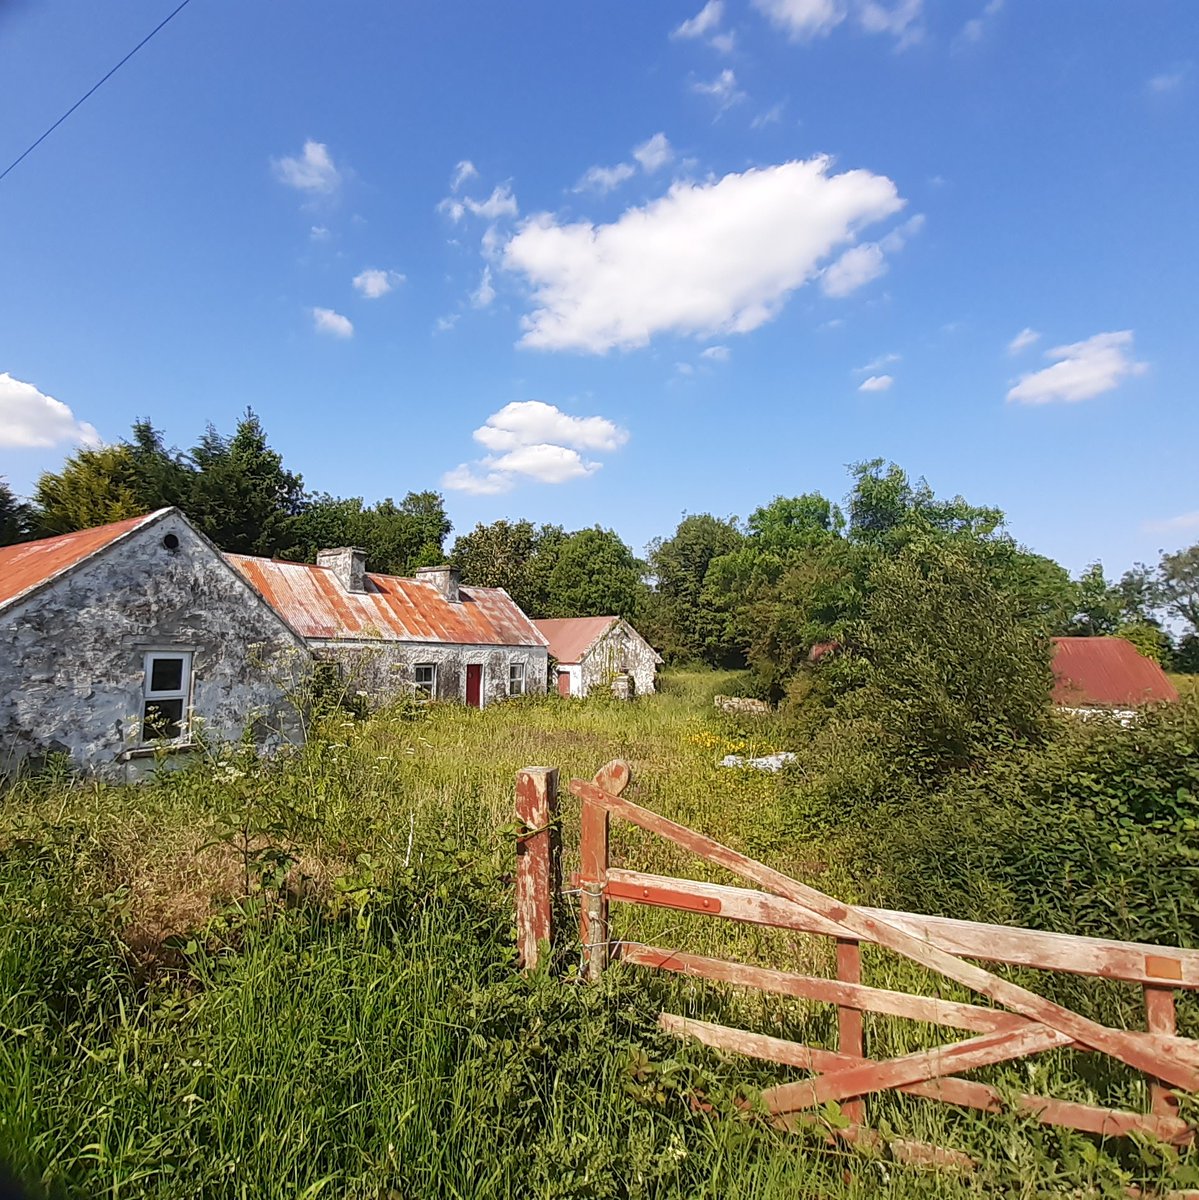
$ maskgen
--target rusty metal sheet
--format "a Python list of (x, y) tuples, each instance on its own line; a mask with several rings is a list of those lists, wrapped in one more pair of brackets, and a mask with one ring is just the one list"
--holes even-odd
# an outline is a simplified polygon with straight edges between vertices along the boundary
[(546, 646), (546, 642), (533, 623), (502, 589), (460, 587), (461, 603), (450, 603), (431, 582), (371, 573), (367, 575), (368, 592), (347, 592), (330, 568), (227, 553), (226, 560), (259, 591), (267, 602), (301, 635), (309, 639), (329, 639), (433, 642), (470, 645)]
[(156, 518), (163, 510), (156, 512), (93, 528), (54, 537), (0, 548), (0, 607), (93, 555), (121, 537)]
[(1178, 693), (1158, 664), (1140, 654), (1130, 642), (1120, 637), (1060, 637), (1054, 639), (1054, 703), (1066, 706), (1135, 706), (1152, 702), (1177, 702)]
[(619, 618), (614, 616), (538, 620), (533, 622), (548, 642), (550, 654), (561, 664), (576, 664)]

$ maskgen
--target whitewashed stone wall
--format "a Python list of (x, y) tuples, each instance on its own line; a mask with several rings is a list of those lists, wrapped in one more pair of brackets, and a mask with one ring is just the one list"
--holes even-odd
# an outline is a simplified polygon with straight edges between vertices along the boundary
[(615, 623), (591, 649), (580, 663), (582, 694), (586, 695), (595, 690), (609, 687), (614, 676), (627, 673), (633, 678), (636, 696), (653, 694), (655, 690), (658, 657), (653, 648), (624, 620)]
[[(191, 706), (193, 726), (211, 741), (237, 741), (248, 728), (259, 747), (269, 750), (302, 737), (303, 724), (292, 700), (312, 666), (308, 648), (199, 534), (173, 513), (112, 546), (0, 615), (0, 775), (52, 753), (65, 753), (76, 766), (108, 776), (135, 778), (154, 766), (154, 759), (140, 754), (144, 664), (147, 651), (189, 651), (193, 654)], [(170, 533), (179, 539), (177, 549), (168, 549), (162, 540)]]
[(545, 694), (547, 681), (548, 653), (544, 647), (520, 647), (377, 641), (314, 640), (310, 644), (318, 658), (331, 659), (342, 664), (347, 692), (363, 694), (369, 706), (376, 707), (398, 697), (415, 694), (415, 667), (419, 664), (436, 664), (436, 699), (462, 702), (466, 701), (466, 667), (476, 663), (483, 667), (481, 697), (484, 706), (509, 696), (509, 665), (515, 662), (525, 664), (525, 694)]

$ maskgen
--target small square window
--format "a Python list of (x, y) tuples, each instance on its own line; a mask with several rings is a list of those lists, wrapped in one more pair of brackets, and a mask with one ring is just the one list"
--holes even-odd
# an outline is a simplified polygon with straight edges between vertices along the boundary
[(434, 697), (436, 693), (436, 677), (437, 673), (436, 664), (417, 664), (414, 668), (414, 682), (417, 692), (423, 692), (430, 697)]
[(525, 694), (526, 674), (526, 664), (518, 662), (512, 662), (509, 666), (509, 695), (514, 696)]
[(188, 715), (191, 679), (191, 653), (151, 652), (145, 656), (143, 690), (141, 739), (143, 743), (158, 741), (184, 741), (188, 733)]
[(169, 657), (163, 656), (154, 658), (151, 663), (150, 680), (146, 690), (148, 695), (178, 692), (182, 687), (184, 668), (184, 661), (182, 657)]

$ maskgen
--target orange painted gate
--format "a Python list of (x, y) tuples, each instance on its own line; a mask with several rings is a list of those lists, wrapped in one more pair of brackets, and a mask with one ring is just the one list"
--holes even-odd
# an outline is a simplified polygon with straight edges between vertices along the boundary
[[(725, 1050), (808, 1070), (812, 1078), (777, 1085), (761, 1095), (776, 1124), (788, 1128), (814, 1108), (835, 1100), (851, 1123), (844, 1136), (866, 1138), (864, 1097), (889, 1090), (989, 1112), (1013, 1108), (1039, 1121), (1108, 1136), (1142, 1133), (1179, 1146), (1192, 1142), (1194, 1130), (1179, 1114), (1175, 1090), (1199, 1092), (1199, 1042), (1175, 1035), (1175, 990), (1199, 988), (1199, 951), (1058, 934), (848, 905), (623, 798), (630, 776), (628, 765), (615, 760), (590, 780), (572, 780), (568, 790), (582, 802), (578, 877), (586, 973), (595, 980), (611, 960), (836, 1005), (839, 1043), (835, 1051), (666, 1013), (658, 1018), (662, 1029)], [(693, 955), (684, 950), (610, 941), (608, 915), (611, 902), (650, 905), (835, 938), (837, 978), (829, 979)], [(1104, 1053), (1149, 1077), (1149, 1112), (1127, 1111), (1030, 1095), (1003, 1098), (992, 1086), (959, 1077), (961, 1072), (1066, 1047)], [(557, 771), (530, 767), (517, 775), (517, 816), (524, 829), (518, 840), (517, 929), (522, 962), (530, 968), (553, 935), (553, 893), (557, 883)], [(1124, 981), (1143, 988), (1146, 1030), (1137, 1032), (1106, 1026), (996, 974), (970, 959)], [(653, 875), (610, 865), (609, 827), (612, 817), (623, 818), (758, 886), (759, 890)], [(971, 990), (999, 1008), (862, 985), (860, 945), (877, 944)], [(865, 1011), (967, 1031), (974, 1036), (901, 1057), (875, 1061), (867, 1056), (862, 1032)], [(945, 1160), (953, 1153), (905, 1142), (906, 1157)]]

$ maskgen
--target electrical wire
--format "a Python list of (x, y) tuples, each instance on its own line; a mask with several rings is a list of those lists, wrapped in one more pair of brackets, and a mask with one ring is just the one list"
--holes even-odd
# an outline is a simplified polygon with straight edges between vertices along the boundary
[(72, 106), (6, 168), (0, 174), (0, 182), (85, 102), (93, 94), (179, 13), (191, 0), (182, 0), (182, 2)]

